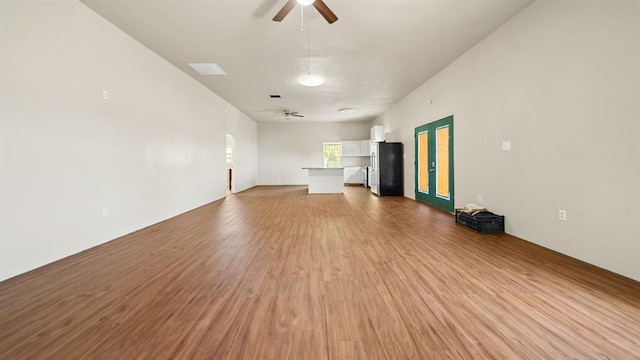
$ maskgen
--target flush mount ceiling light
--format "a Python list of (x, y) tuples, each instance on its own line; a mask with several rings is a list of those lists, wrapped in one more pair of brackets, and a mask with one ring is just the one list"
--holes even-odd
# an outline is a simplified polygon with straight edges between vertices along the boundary
[(308, 74), (298, 79), (299, 83), (304, 86), (311, 87), (319, 86), (323, 84), (324, 82), (324, 78), (314, 75)]
[(312, 4), (316, 0), (296, 0), (298, 4), (299, 4), (303, 6), (307, 6)]
[(349, 114), (355, 112), (355, 109), (353, 108), (344, 108), (337, 110), (342, 114)]

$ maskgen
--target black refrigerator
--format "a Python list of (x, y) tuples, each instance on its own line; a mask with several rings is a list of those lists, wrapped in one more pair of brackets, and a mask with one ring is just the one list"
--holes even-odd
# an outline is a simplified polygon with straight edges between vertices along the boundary
[(377, 195), (382, 196), (404, 196), (403, 175), (403, 144), (399, 142), (373, 142), (371, 145), (371, 168), (370, 177), (371, 191)]

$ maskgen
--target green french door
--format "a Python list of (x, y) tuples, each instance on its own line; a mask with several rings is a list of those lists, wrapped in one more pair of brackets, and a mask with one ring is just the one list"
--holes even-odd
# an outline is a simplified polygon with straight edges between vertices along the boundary
[(415, 171), (416, 177), (415, 181), (416, 195), (417, 200), (440, 209), (450, 212), (454, 212), (454, 179), (453, 146), (453, 115), (446, 118), (415, 128)]

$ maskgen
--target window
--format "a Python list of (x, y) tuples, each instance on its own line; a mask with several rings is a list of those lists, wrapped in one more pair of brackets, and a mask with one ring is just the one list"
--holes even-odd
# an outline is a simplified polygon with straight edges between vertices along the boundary
[(232, 135), (226, 134), (226, 163), (228, 164), (232, 164), (233, 162), (233, 153), (234, 139)]
[(227, 148), (226, 151), (226, 163), (229, 163), (227, 164), (233, 163), (232, 150), (231, 148)]
[(342, 144), (338, 142), (327, 142), (323, 143), (323, 147), (324, 167), (330, 168), (341, 167)]

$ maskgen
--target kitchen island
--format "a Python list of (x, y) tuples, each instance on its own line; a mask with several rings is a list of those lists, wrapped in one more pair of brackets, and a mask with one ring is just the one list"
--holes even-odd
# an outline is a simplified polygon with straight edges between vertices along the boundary
[(342, 193), (344, 184), (344, 171), (343, 167), (335, 168), (305, 167), (308, 171), (308, 194), (321, 194)]

